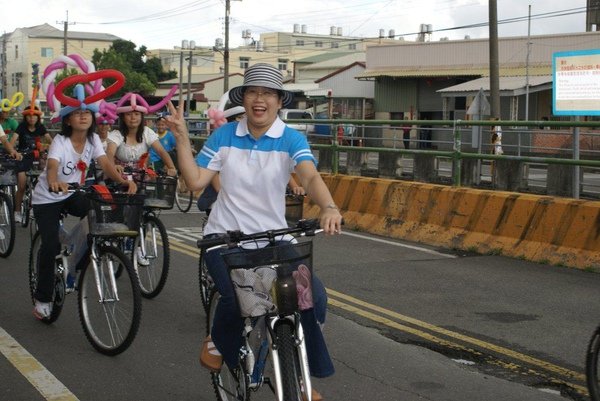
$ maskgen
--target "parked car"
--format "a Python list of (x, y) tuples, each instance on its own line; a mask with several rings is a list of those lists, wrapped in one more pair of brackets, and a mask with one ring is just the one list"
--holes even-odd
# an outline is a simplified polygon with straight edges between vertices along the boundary
[[(281, 109), (279, 112), (279, 117), (285, 121), (289, 119), (314, 119), (313, 113), (309, 110), (297, 109)], [(314, 133), (315, 129), (314, 124), (291, 123), (287, 125), (305, 134), (306, 135)]]

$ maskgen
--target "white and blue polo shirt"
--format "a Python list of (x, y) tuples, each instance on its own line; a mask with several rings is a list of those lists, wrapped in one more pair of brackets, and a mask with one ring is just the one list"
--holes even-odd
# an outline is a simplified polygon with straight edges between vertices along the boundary
[(248, 131), (246, 117), (238, 123), (234, 122), (223, 125), (211, 135), (196, 158), (197, 165), (220, 173), (221, 188), (217, 200), (213, 205), (208, 222), (204, 230), (204, 234), (223, 233), (229, 230), (240, 230), (245, 233), (252, 233), (266, 230), (283, 228), (287, 226), (285, 218), (285, 192), (290, 176), (296, 165), (304, 161), (316, 163), (305, 136), (286, 125), (281, 119), (277, 118), (267, 132), (257, 140)]

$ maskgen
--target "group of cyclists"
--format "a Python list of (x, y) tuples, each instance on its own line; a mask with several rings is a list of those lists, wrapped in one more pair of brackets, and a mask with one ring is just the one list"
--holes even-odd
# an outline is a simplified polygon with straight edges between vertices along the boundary
[[(90, 103), (85, 97), (85, 93), (99, 94), (98, 87), (79, 80), (68, 103), (64, 93), (45, 93), (60, 100), (62, 108), (53, 111), (61, 124), (60, 131), (52, 139), (41, 123), (42, 112), (33, 104), (23, 112), (23, 121), (16, 131), (17, 138), (10, 138), (0, 129), (0, 139), (7, 153), (21, 161), (19, 173), (29, 170), (31, 157), (24, 149), (40, 149), (41, 140), (49, 142), (45, 167), (34, 189), (32, 198), (34, 218), (42, 238), (38, 281), (35, 293), (34, 317), (43, 319), (51, 314), (52, 280), (55, 255), (61, 251), (58, 234), (61, 212), (82, 218), (88, 213), (89, 203), (80, 192), (68, 193), (68, 183), (86, 183), (93, 163), (102, 173), (94, 178), (122, 184), (126, 192), (134, 194), (138, 189), (137, 183), (123, 174), (125, 166), (144, 161), (151, 153), (147, 163), (171, 176), (181, 174), (188, 189), (198, 193), (213, 185), (216, 195), (203, 235), (206, 239), (233, 230), (250, 233), (286, 227), (285, 210), (286, 187), (291, 183), (295, 193), (305, 193), (321, 210), (319, 218), (320, 226), (326, 234), (340, 234), (342, 217), (328, 189), (316, 168), (316, 162), (305, 136), (285, 124), (278, 116), (278, 110), (292, 103), (292, 93), (283, 89), (281, 72), (271, 65), (260, 63), (247, 68), (243, 84), (228, 91), (228, 102), (232, 107), (228, 117), (236, 110), (238, 117), (214, 130), (198, 154), (194, 156), (182, 107), (174, 107), (169, 96), (156, 106), (149, 106), (139, 94), (126, 93), (107, 114), (111, 107), (99, 106), (105, 100), (98, 96)], [(242, 323), (233, 288), (221, 252), (209, 250), (205, 256), (209, 272), (221, 297), (219, 302), (210, 334), (202, 344), (200, 360), (202, 365), (213, 371), (219, 371), (224, 363), (231, 369), (236, 366)], [(308, 358), (311, 376), (327, 377), (335, 372), (320, 328), (325, 320), (326, 296), (323, 285), (315, 278), (314, 308), (302, 312), (302, 324), (306, 337)], [(146, 119), (166, 105), (168, 112), (157, 115), (156, 126), (158, 133), (147, 126)], [(322, 400), (321, 395), (313, 389), (310, 400)], [(178, 170), (170, 154), (176, 149)], [(15, 206), (16, 218), (21, 211)]]

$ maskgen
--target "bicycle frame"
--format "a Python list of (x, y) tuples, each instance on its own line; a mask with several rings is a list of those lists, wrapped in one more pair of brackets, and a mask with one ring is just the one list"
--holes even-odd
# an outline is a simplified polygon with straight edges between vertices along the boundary
[[(156, 229), (153, 225), (151, 232), (152, 244), (152, 252), (150, 255), (146, 250), (146, 245), (145, 241), (140, 241), (140, 247), (144, 256), (149, 259), (155, 258), (158, 253), (157, 237), (156, 233)], [(144, 221), (147, 216), (156, 216), (156, 213), (152, 209), (144, 210), (143, 220), (142, 218), (142, 223), (139, 228), (139, 238), (145, 238), (144, 234), (145, 226)]]

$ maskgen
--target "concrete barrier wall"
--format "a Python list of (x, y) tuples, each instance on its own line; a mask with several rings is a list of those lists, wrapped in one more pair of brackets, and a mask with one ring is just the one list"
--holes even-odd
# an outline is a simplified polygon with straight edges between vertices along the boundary
[[(348, 176), (323, 174), (323, 177), (344, 217), (347, 228), (433, 245), (482, 253), (497, 253), (529, 260), (588, 269), (600, 270), (600, 202), (508, 192), (449, 187), (440, 185)], [(307, 201), (304, 211), (305, 217), (316, 217), (319, 211), (318, 207)]]

